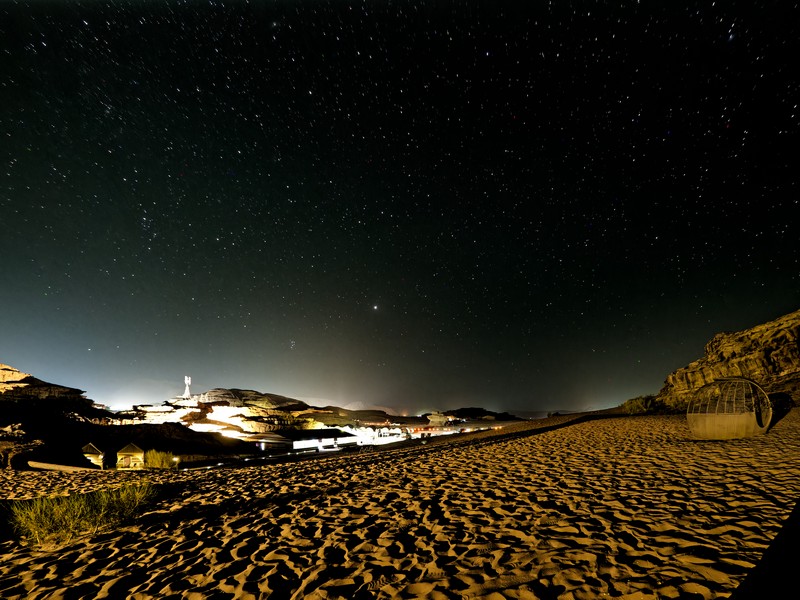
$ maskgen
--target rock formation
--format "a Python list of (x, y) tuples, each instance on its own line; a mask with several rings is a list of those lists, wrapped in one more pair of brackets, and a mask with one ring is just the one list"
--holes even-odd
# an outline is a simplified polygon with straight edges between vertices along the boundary
[(237, 437), (289, 428), (314, 428), (314, 417), (302, 415), (312, 409), (307, 404), (301, 401), (272, 394), (265, 394), (252, 390), (216, 388), (204, 393), (192, 395), (188, 398), (176, 397), (157, 406), (149, 405), (134, 405), (133, 410), (117, 413), (117, 421), (128, 423), (145, 423), (149, 424), (180, 423), (197, 431), (218, 432), (231, 437)]
[(0, 401), (8, 400), (21, 401), (28, 399), (57, 399), (76, 400), (91, 407), (92, 402), (83, 396), (84, 391), (45, 382), (6, 364), (0, 364)]
[(3, 394), (17, 388), (25, 386), (24, 380), (32, 377), (30, 374), (24, 373), (8, 365), (0, 363), (0, 394)]
[(705, 385), (723, 377), (744, 377), (755, 381), (770, 395), (788, 395), (794, 401), (800, 399), (800, 310), (740, 332), (716, 334), (706, 345), (704, 357), (670, 374), (658, 396), (661, 401), (674, 408), (681, 409), (685, 408), (693, 394)]
[[(0, 364), (0, 468), (25, 468), (28, 458), (36, 458), (39, 452), (46, 449), (46, 440), (67, 431), (73, 422), (91, 420), (104, 413), (94, 408), (91, 400), (85, 397), (82, 390), (45, 382), (6, 364)], [(54, 453), (58, 453), (61, 449), (55, 448)]]
[(83, 390), (45, 382), (6, 364), (0, 364), (0, 428), (14, 423), (21, 424), (26, 432), (35, 436), (43, 429), (59, 427), (63, 420), (76, 421), (97, 421), (108, 417), (111, 414), (94, 406), (92, 400), (86, 398)]

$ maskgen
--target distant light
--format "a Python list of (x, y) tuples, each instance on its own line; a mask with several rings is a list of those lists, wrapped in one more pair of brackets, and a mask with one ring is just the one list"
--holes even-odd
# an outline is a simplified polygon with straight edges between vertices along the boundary
[(378, 310), (378, 305), (373, 305), (373, 310)]

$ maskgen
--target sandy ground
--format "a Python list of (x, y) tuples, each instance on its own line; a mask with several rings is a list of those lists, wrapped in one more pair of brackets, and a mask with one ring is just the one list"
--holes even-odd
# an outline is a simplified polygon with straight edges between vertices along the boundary
[(438, 443), (390, 452), (335, 456), (306, 462), (243, 468), (167, 473), (3, 473), (0, 477), (0, 498), (21, 498), (148, 478), (161, 486), (163, 498), (133, 524), (49, 551), (28, 548), (11, 539), (0, 540), (0, 596), (5, 598), (492, 598), (586, 599), (727, 598), (761, 556), (800, 497), (800, 410), (795, 409), (766, 436), (744, 440), (709, 442), (692, 440), (683, 416), (603, 419), (500, 442)]

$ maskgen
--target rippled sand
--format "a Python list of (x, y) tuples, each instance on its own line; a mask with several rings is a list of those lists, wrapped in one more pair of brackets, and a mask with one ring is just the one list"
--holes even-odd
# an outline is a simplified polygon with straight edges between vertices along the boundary
[(727, 597), (763, 553), (800, 496), (800, 411), (792, 410), (768, 435), (747, 440), (704, 442), (691, 439), (683, 416), (606, 419), (579, 423), (517, 439), (462, 443), (456, 438), (406, 450), (335, 456), (304, 462), (244, 468), (170, 473), (2, 473), (0, 484), (3, 498), (28, 497), (148, 478), (161, 486), (163, 499), (132, 525), (76, 542), (60, 550), (33, 550), (7, 539), (0, 542), (0, 598), (165, 598), (488, 598), (591, 599), (607, 597), (634, 599)]

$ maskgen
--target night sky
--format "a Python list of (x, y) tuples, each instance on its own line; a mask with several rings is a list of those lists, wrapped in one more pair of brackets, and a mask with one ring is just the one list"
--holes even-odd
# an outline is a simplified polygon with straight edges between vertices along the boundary
[(0, 360), (48, 381), (85, 389), (88, 397), (116, 408), (163, 401), (183, 392), (183, 375), (192, 375), (194, 393), (217, 387), (245, 388), (349, 407), (376, 406), (411, 412), (472, 406), (515, 412), (601, 408), (659, 390), (668, 373), (702, 356), (704, 344), (717, 332), (744, 329), (800, 308), (799, 171), (800, 11), (792, 2), (485, 2), (295, 1), (273, 2), (1, 2), (0, 8)]

